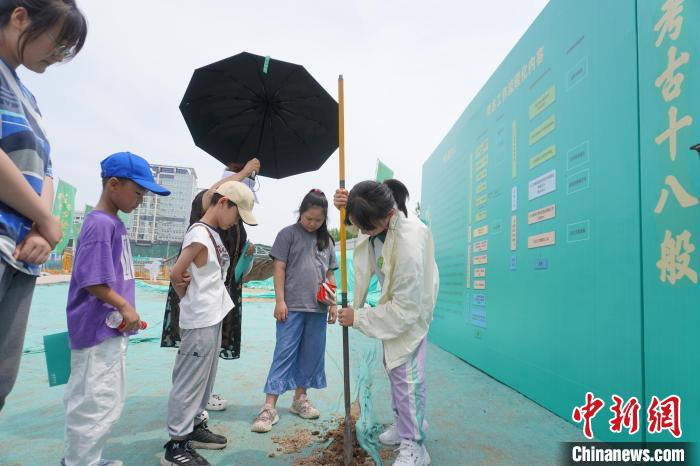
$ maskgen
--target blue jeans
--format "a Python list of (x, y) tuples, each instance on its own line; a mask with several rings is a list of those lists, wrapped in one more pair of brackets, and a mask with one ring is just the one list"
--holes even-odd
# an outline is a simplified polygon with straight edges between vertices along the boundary
[(298, 388), (313, 388), (318, 389), (326, 387), (325, 366), (325, 357), (327, 318), (327, 314), (318, 312), (304, 312), (290, 311), (285, 322), (276, 322), (276, 344), (272, 363), (264, 389), (265, 394), (279, 395), (289, 390), (294, 390)]

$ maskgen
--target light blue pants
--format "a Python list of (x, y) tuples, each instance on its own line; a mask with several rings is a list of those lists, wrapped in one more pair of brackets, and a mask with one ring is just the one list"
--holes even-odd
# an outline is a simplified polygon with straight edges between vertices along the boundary
[(422, 341), (406, 363), (389, 371), (389, 377), (391, 388), (392, 406), (397, 422), (397, 429), (401, 438), (421, 443), (425, 438), (425, 417), (426, 405), (425, 382), (425, 364), (427, 345), (427, 336)]
[(272, 363), (264, 389), (265, 394), (280, 395), (289, 390), (294, 390), (298, 388), (311, 388), (320, 389), (326, 387), (325, 366), (325, 356), (327, 321), (327, 314), (318, 312), (304, 312), (290, 311), (285, 322), (276, 322), (276, 344)]

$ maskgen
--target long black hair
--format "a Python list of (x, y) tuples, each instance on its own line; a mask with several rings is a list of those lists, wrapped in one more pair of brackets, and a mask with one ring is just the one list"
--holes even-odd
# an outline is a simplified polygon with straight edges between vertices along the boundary
[(347, 225), (353, 224), (365, 230), (374, 230), (378, 221), (386, 218), (395, 205), (407, 218), (408, 214), (406, 203), (409, 197), (409, 192), (403, 183), (395, 179), (390, 179), (380, 183), (373, 181), (364, 181), (355, 185), (349, 193), (346, 209), (346, 216), (345, 221)]
[(304, 197), (299, 208), (299, 214), (298, 221), (301, 221), (301, 215), (308, 210), (312, 208), (321, 208), (324, 216), (324, 220), (321, 226), (316, 230), (317, 240), (317, 247), (319, 251), (325, 250), (333, 240), (328, 231), (327, 225), (328, 209), (328, 202), (324, 193), (318, 189), (312, 189)]
[(21, 33), (17, 46), (18, 57), (22, 57), (27, 44), (37, 38), (62, 20), (62, 26), (55, 40), (58, 45), (68, 45), (73, 48), (73, 56), (79, 52), (84, 45), (87, 34), (87, 22), (83, 14), (78, 8), (75, 0), (1, 0), (0, 5), (0, 29), (7, 25), (15, 9), (20, 8), (26, 9), (28, 16), (31, 20), (31, 24)]

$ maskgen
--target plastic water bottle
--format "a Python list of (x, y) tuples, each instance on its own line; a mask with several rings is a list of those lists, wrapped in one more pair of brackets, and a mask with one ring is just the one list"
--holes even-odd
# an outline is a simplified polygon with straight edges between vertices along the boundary
[[(116, 310), (109, 313), (106, 318), (106, 325), (110, 328), (116, 329), (120, 331), (123, 331), (125, 327), (125, 323), (124, 322), (123, 317), (119, 311)], [(140, 330), (145, 330), (147, 327), (147, 323), (143, 321), (140, 321)]]

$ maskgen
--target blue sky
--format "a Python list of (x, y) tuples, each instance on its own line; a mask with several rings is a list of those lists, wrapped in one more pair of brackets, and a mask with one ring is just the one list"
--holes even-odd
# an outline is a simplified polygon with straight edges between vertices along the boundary
[[(346, 173), (349, 185), (374, 176), (377, 157), (382, 159), (409, 188), (412, 208), (420, 198), (421, 166), (471, 100), (548, 2), (544, 0), (473, 0), (429, 2), (421, 1), (280, 1), (259, 2), (215, 0), (196, 2), (181, 0), (77, 0), (88, 18), (90, 30), (85, 48), (71, 63), (51, 67), (41, 76), (20, 67), (19, 76), (36, 96), (48, 127), (56, 176), (78, 187), (78, 206), (96, 203), (100, 193), (99, 161), (114, 151), (128, 150), (146, 157), (150, 162), (195, 167), (202, 187), (219, 180), (223, 166), (194, 145), (178, 107), (194, 68), (246, 51), (304, 65), (332, 96), (337, 97), (337, 76), (342, 73), (345, 79)], [(249, 229), (252, 241), (271, 244), (278, 230), (295, 221), (297, 207), (307, 190), (318, 187), (331, 196), (338, 182), (338, 156), (337, 151), (319, 171), (282, 180), (262, 179), (256, 214), (261, 226)], [(337, 210), (330, 208), (330, 225), (338, 225)]]

